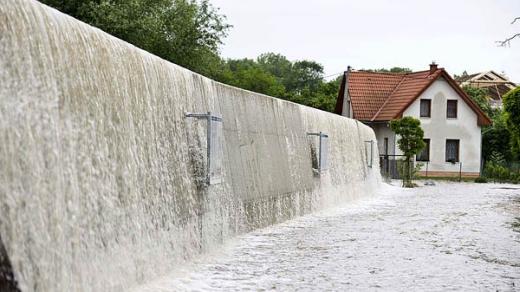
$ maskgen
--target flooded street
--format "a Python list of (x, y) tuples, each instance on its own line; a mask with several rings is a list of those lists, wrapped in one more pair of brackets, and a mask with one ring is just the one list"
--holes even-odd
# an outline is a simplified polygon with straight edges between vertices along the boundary
[(191, 264), (181, 267), (171, 275), (141, 288), (146, 291), (217, 291), (256, 290), (305, 291), (386, 290), (399, 291), (409, 290), (436, 291), (456, 290), (520, 291), (520, 231), (518, 225), (520, 214), (520, 188), (513, 185), (458, 183), (437, 182), (435, 186), (425, 186), (413, 189), (406, 189), (385, 185), (377, 197), (361, 200), (342, 207), (303, 217), (281, 224), (240, 236), (220, 249), (196, 260)]

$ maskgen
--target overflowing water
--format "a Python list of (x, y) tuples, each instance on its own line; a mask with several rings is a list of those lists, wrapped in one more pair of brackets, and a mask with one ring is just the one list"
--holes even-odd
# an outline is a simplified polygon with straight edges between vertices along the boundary
[[(380, 181), (376, 152), (373, 163), (368, 163), (364, 141), (376, 139), (371, 129), (352, 120), (218, 83), (172, 64), (32, 0), (2, 0), (0, 8), (0, 238), (18, 287), (24, 291), (104, 291), (128, 289), (165, 274), (197, 254), (217, 246), (229, 237), (373, 193)], [(199, 113), (214, 112), (223, 118), (221, 138), (222, 183), (208, 185), (205, 178), (207, 167), (207, 125), (203, 120), (186, 118), (185, 112)], [(317, 140), (309, 132), (323, 132), (329, 135), (327, 172), (317, 173), (312, 169)]]
[(141, 292), (197, 291), (451, 291), (519, 291), (520, 284), (520, 187), (512, 185), (449, 183), (437, 183), (436, 185), (409, 189), (392, 186), (383, 187), (377, 197), (362, 199), (348, 205), (311, 214), (286, 222), (241, 235), (230, 241), (217, 251), (197, 257), (188, 265), (178, 268), (169, 275), (151, 282), (135, 290)]

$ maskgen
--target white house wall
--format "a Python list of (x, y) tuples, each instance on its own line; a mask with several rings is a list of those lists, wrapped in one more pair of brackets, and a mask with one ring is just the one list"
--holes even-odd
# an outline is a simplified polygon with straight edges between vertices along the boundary
[[(371, 124), (371, 126), (374, 131), (378, 141), (378, 148), (379, 152), (381, 155), (385, 154), (392, 155), (396, 154), (396, 150), (395, 143), (396, 136), (394, 132), (390, 129), (389, 124), (386, 122), (382, 123), (377, 123)], [(388, 153), (385, 153), (384, 148), (384, 139), (388, 137)]]
[[(428, 166), (428, 171), (449, 172), (458, 172), (461, 165), (445, 162), (445, 147), (446, 139), (460, 139), (459, 154), (459, 159), (462, 164), (462, 172), (469, 173), (479, 173), (480, 169), (481, 145), (481, 129), (477, 122), (477, 115), (449, 84), (442, 77), (436, 81), (416, 100), (403, 112), (403, 116), (411, 116), (420, 119), (424, 134), (425, 139), (430, 139), (430, 162)], [(431, 118), (420, 117), (420, 99), (431, 99)], [(447, 100), (453, 100), (457, 99), (457, 119), (449, 119), (446, 117), (447, 107)], [(400, 153), (398, 148), (396, 152)]]

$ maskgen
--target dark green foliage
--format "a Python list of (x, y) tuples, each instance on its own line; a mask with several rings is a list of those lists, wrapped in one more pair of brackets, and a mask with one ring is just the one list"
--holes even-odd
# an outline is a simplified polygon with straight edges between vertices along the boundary
[(489, 158), (489, 162), (496, 164), (501, 165), (505, 164), (506, 161), (503, 155), (499, 152), (492, 152)]
[(323, 79), (323, 67), (319, 64), (313, 61), (289, 61), (286, 57), (279, 54), (271, 53), (267, 53), (259, 56), (256, 60), (250, 59), (230, 59), (224, 62), (220, 72), (214, 78), (221, 82), (245, 89), (269, 95), (331, 112), (334, 110), (338, 91), (341, 78), (328, 82)]
[(507, 125), (512, 134), (512, 139), (515, 139), (518, 145), (518, 140), (520, 136), (520, 87), (517, 87), (509, 92), (503, 97), (503, 101), (504, 109), (506, 116)]
[(249, 90), (273, 96), (283, 96), (285, 89), (281, 83), (277, 81), (276, 77), (266, 71), (258, 65), (258, 63), (250, 59), (242, 59), (238, 60), (228, 60), (223, 64), (223, 68), (220, 74), (216, 79), (221, 82)]
[(495, 116), (495, 115), (499, 113), (499, 111), (495, 109), (492, 109), (489, 103), (489, 95), (487, 89), (483, 88), (478, 88), (470, 86), (465, 86), (462, 88), (469, 97), (485, 112), (487, 116), (491, 118)]
[(468, 77), (469, 75), (465, 69), (461, 75), (454, 74), (453, 77), (453, 79), (457, 80)]
[(483, 154), (486, 161), (484, 171), (484, 175), (494, 181), (503, 182), (520, 183), (520, 165), (518, 161), (519, 138), (518, 137), (520, 129), (517, 123), (520, 122), (520, 91), (518, 87), (505, 95), (503, 99), (504, 105), (504, 111), (494, 116), (493, 125), (487, 128), (483, 132)]
[(398, 146), (405, 156), (405, 168), (404, 175), (402, 175), (403, 181), (403, 186), (408, 187), (413, 185), (411, 181), (413, 177), (412, 172), (411, 160), (413, 156), (419, 153), (425, 146), (423, 139), (424, 137), (424, 133), (420, 125), (420, 121), (418, 119), (411, 117), (404, 117), (398, 120), (394, 120), (390, 122), (390, 127), (399, 137)]
[[(59, 10), (169, 61), (224, 83), (324, 110), (333, 112), (341, 78), (327, 82), (323, 77), (323, 66), (311, 60), (290, 61), (283, 55), (272, 53), (261, 54), (257, 59), (222, 60), (218, 50), (230, 27), (225, 21), (225, 17), (209, 4), (208, 0), (42, 0), (40, 1)], [(395, 67), (388, 70), (384, 69), (374, 70), (380, 72), (411, 72), (406, 68)]]
[(510, 127), (508, 127), (508, 117), (506, 113), (499, 109), (490, 108), (488, 92), (485, 88), (475, 88), (470, 86), (466, 86), (462, 88), (480, 107), (492, 120), (492, 125), (484, 127), (482, 130), (482, 154), (485, 161), (490, 161), (492, 153), (498, 153), (503, 156), (504, 159), (509, 161), (518, 159), (519, 139), (515, 139), (514, 133), (512, 133)]
[(230, 26), (225, 23), (225, 17), (221, 15), (210, 5), (208, 0), (67, 0), (41, 0), (46, 4), (152, 53), (160, 57), (221, 82), (249, 90), (285, 99), (331, 112), (334, 110), (340, 80), (326, 82), (323, 78), (323, 66), (313, 61), (305, 60), (292, 62), (280, 54), (269, 53), (259, 56), (257, 60), (243, 59), (225, 61), (220, 58), (218, 49)]
[[(503, 105), (504, 109), (500, 116), (494, 119), (494, 121), (498, 126), (492, 125), (496, 128), (500, 129), (501, 145), (502, 148), (505, 153), (505, 159), (508, 160), (518, 161), (520, 158), (520, 87), (517, 87), (506, 94), (503, 98)], [(506, 132), (509, 134), (506, 141)], [(484, 142), (488, 142), (485, 139)]]
[(484, 175), (488, 178), (492, 179), (493, 181), (504, 182), (519, 183), (520, 179), (520, 164), (516, 163), (512, 163), (508, 161), (498, 152), (493, 152), (490, 157), (485, 166), (484, 171)]
[(478, 177), (473, 181), (476, 183), (487, 183), (487, 179), (484, 177)]
[(40, 0), (44, 3), (126, 41), (165, 59), (202, 74), (211, 75), (218, 70), (220, 59), (218, 55), (218, 49), (230, 26), (225, 23), (225, 17), (217, 13), (207, 0), (196, 1), (192, 0), (68, 0)]
[(425, 144), (423, 140), (424, 133), (420, 125), (420, 121), (418, 119), (411, 117), (404, 117), (397, 120), (390, 121), (390, 128), (400, 137), (398, 143), (398, 147), (403, 153), (406, 157), (411, 157), (417, 154), (424, 148)]
[(487, 162), (484, 169), (484, 173), (485, 177), (491, 179), (495, 182), (506, 182), (515, 183), (515, 184), (520, 182), (520, 172), (517, 166), (516, 170), (514, 167), (509, 167), (505, 165), (493, 162)]
[(494, 116), (492, 125), (485, 127), (482, 131), (482, 154), (485, 161), (490, 160), (493, 153), (499, 153), (504, 159), (509, 160), (513, 160), (515, 156), (512, 151), (511, 144), (511, 133), (507, 126), (506, 115), (503, 113), (499, 113)]

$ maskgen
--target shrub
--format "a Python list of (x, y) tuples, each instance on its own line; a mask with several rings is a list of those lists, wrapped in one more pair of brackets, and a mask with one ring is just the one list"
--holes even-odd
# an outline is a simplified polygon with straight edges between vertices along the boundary
[(520, 182), (520, 174), (516, 171), (501, 164), (494, 162), (487, 162), (484, 168), (484, 175), (488, 178), (492, 179), (494, 183), (495, 182), (508, 182), (516, 184)]
[(488, 182), (486, 178), (484, 177), (478, 177), (475, 179), (475, 183), (486, 183)]

